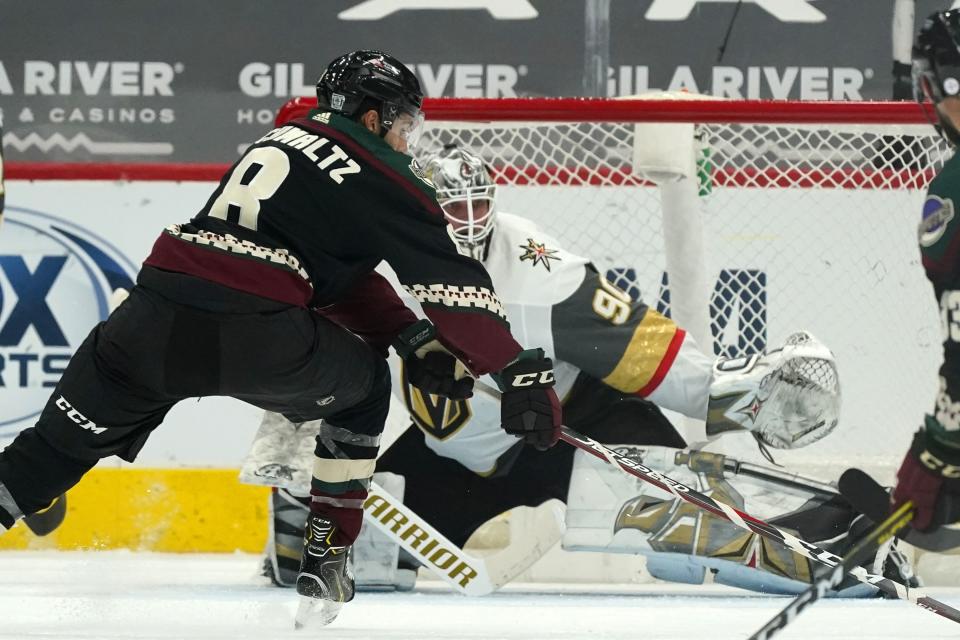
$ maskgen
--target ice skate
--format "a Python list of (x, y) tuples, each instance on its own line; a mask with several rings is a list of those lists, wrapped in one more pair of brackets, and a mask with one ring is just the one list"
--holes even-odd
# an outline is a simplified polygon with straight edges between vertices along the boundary
[(354, 578), (349, 564), (351, 547), (332, 544), (337, 528), (331, 520), (316, 514), (311, 514), (307, 522), (300, 572), (297, 578), (296, 588), (301, 597), (295, 620), (295, 628), (301, 628), (308, 624), (327, 625), (336, 618), (343, 604), (354, 598)]

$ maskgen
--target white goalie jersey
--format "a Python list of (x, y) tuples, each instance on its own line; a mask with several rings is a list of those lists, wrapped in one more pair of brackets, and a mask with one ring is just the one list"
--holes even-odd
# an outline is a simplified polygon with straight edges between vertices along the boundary
[[(621, 392), (646, 397), (658, 405), (699, 419), (706, 416), (713, 362), (700, 352), (693, 340), (672, 321), (609, 283), (586, 258), (565, 251), (558, 242), (522, 217), (500, 212), (484, 263), (511, 322), (513, 335), (523, 346), (540, 345), (554, 361), (557, 393), (564, 402), (581, 372)], [(414, 424), (424, 432), (427, 446), (439, 455), (456, 460), (479, 475), (494, 473), (499, 459), (519, 440), (500, 430), (500, 403), (480, 393), (463, 402), (423, 393), (408, 383), (400, 359), (390, 357), (394, 391), (409, 412)], [(417, 306), (408, 295), (403, 301), (415, 310)]]

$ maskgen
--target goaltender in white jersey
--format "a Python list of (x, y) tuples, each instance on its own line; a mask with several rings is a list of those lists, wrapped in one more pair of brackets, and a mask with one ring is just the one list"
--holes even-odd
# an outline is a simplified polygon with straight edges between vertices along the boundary
[[(712, 361), (701, 352), (692, 338), (667, 318), (610, 284), (587, 259), (569, 252), (529, 220), (503, 212), (496, 213), (496, 233), (490, 234), (483, 261), (511, 320), (512, 333), (521, 344), (540, 344), (554, 361), (557, 394), (566, 403), (582, 371), (590, 377), (620, 391), (647, 398), (659, 406), (705, 420), (710, 387), (713, 380)], [(406, 405), (415, 424), (424, 432), (426, 445), (439, 455), (450, 458), (482, 476), (495, 472), (499, 458), (520, 443), (517, 438), (496, 427), (500, 412), (499, 402), (481, 393), (468, 400), (451, 400), (426, 394), (407, 383), (399, 358), (391, 358), (394, 390)], [(403, 301), (414, 305), (409, 297)]]
[[(517, 342), (542, 345), (555, 364), (556, 390), (563, 403), (566, 424), (598, 440), (622, 445), (649, 465), (695, 487), (725, 497), (730, 504), (799, 531), (812, 541), (830, 540), (839, 554), (850, 541), (846, 534), (856, 516), (825, 483), (811, 481), (805, 490), (793, 486), (788, 496), (771, 483), (740, 475), (733, 483), (723, 456), (682, 451), (686, 444), (659, 408), (706, 421), (707, 435), (749, 430), (764, 447), (798, 448), (825, 436), (837, 425), (840, 400), (838, 379), (831, 352), (805, 331), (792, 335), (780, 350), (716, 363), (701, 352), (693, 338), (668, 318), (609, 283), (588, 259), (571, 253), (525, 218), (496, 211), (496, 187), (483, 160), (463, 148), (449, 147), (425, 160), (425, 173), (433, 182), (459, 248), (483, 262), (506, 309)], [(461, 547), (480, 525), (510, 508), (558, 499), (568, 505), (566, 548), (647, 553), (649, 570), (661, 578), (698, 583), (707, 567), (726, 582), (764, 591), (797, 591), (812, 575), (807, 560), (786, 550), (770, 549), (756, 538), (718, 520), (697, 518), (695, 527), (675, 527), (685, 512), (664, 494), (620, 474), (610, 474), (571, 447), (558, 446), (541, 453), (499, 429), (499, 403), (480, 393), (467, 400), (452, 400), (424, 393), (407, 383), (399, 358), (391, 357), (393, 385), (413, 424), (379, 458), (376, 470), (404, 476), (403, 503)], [(271, 539), (266, 570), (277, 584), (288, 584), (299, 565), (299, 544), (314, 436), (323, 439), (323, 424), (294, 425), (268, 412), (244, 468), (244, 481), (281, 486), (271, 497)], [(763, 477), (788, 476), (774, 469), (762, 469)], [(363, 585), (363, 571), (358, 571), (358, 587)]]

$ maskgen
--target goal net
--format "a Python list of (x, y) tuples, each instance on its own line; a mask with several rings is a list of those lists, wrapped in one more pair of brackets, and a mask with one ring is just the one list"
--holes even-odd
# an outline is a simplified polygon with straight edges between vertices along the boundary
[[(452, 143), (471, 148), (491, 165), (498, 187), (497, 209), (528, 217), (569, 250), (590, 258), (612, 282), (675, 319), (712, 355), (735, 356), (776, 347), (794, 330), (808, 329), (836, 353), (843, 396), (840, 426), (827, 438), (803, 449), (776, 453), (779, 461), (809, 472), (828, 469), (831, 476), (850, 465), (860, 465), (889, 478), (935, 395), (941, 346), (938, 307), (920, 264), (916, 233), (925, 187), (951, 152), (916, 103), (852, 103), (712, 100), (674, 94), (645, 99), (434, 99), (425, 101), (426, 129), (415, 153), (421, 157)], [(303, 97), (287, 105), (281, 119), (316, 104)]]
[[(699, 100), (680, 95), (640, 100), (525, 99), (497, 100), (438, 100), (425, 105), (429, 124), (417, 152), (424, 155), (453, 143), (469, 147), (490, 163), (498, 186), (498, 209), (530, 218), (566, 248), (591, 259), (611, 281), (674, 319), (696, 337), (702, 349), (716, 356), (736, 356), (776, 347), (794, 330), (807, 329), (827, 344), (836, 354), (843, 394), (840, 426), (829, 437), (804, 449), (775, 454), (789, 469), (832, 480), (847, 466), (862, 466), (889, 482), (911, 436), (934, 401), (941, 347), (938, 307), (919, 260), (916, 231), (926, 186), (951, 153), (916, 103), (806, 103)], [(622, 580), (623, 558), (573, 569), (567, 554), (557, 575)], [(743, 459), (757, 456), (752, 442), (747, 438), (718, 447)], [(511, 526), (522, 536), (523, 514)], [(538, 580), (555, 579), (543, 565)]]
[(612, 282), (678, 321), (713, 355), (735, 356), (778, 346), (790, 332), (806, 328), (827, 344), (837, 356), (844, 399), (840, 426), (831, 436), (807, 449), (784, 453), (784, 460), (805, 465), (893, 467), (934, 397), (941, 342), (937, 306), (919, 261), (916, 233), (925, 188), (950, 151), (915, 103), (776, 103), (660, 98), (649, 100), (517, 99), (505, 100), (437, 100), (426, 105), (428, 126), (417, 153), (429, 153), (454, 142), (474, 150), (491, 164), (498, 186), (498, 209), (530, 218), (568, 249), (591, 259)]

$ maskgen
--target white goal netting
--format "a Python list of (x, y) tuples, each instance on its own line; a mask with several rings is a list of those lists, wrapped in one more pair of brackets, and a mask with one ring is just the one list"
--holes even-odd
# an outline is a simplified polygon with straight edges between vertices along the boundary
[[(915, 104), (885, 105), (899, 123), (860, 124), (877, 118), (869, 105), (850, 105), (849, 114), (825, 110), (823, 123), (816, 122), (817, 104), (799, 105), (803, 113), (793, 123), (782, 104), (740, 104), (727, 120), (716, 109), (731, 111), (729, 102), (698, 102), (701, 112), (665, 117), (662, 101), (634, 101), (629, 120), (609, 122), (608, 106), (626, 112), (624, 101), (512, 101), (506, 121), (495, 103), (480, 115), (474, 107), (467, 121), (456, 118), (457, 101), (445, 101), (438, 115), (428, 110), (428, 126), (419, 154), (454, 142), (475, 150), (492, 165), (499, 187), (498, 208), (532, 219), (569, 249), (592, 259), (609, 279), (663, 312), (671, 313), (671, 300), (684, 293), (666, 265), (671, 260), (701, 273), (706, 291), (691, 291), (697, 303), (706, 307), (707, 328), (692, 331), (712, 354), (732, 356), (778, 346), (794, 329), (806, 328), (827, 344), (837, 356), (844, 397), (840, 428), (822, 443), (786, 454), (786, 461), (833, 466), (855, 464), (892, 469), (933, 400), (941, 344), (937, 306), (920, 264), (916, 235), (924, 189), (950, 152)], [(677, 176), (658, 176), (659, 186), (637, 171), (648, 138), (661, 148), (665, 140), (659, 127), (673, 127), (680, 136), (673, 144), (690, 155), (695, 167), (686, 180), (692, 185), (693, 224), (671, 245), (663, 229), (679, 213), (664, 200), (664, 188), (675, 188)], [(562, 104), (573, 117), (563, 120), (549, 107)], [(688, 126), (648, 123), (668, 119)]]
[[(567, 249), (588, 257), (616, 284), (684, 325), (707, 353), (734, 356), (777, 347), (796, 329), (808, 329), (835, 352), (843, 395), (840, 426), (828, 437), (803, 449), (775, 452), (786, 469), (831, 482), (848, 466), (860, 466), (888, 482), (920, 420), (933, 404), (941, 347), (938, 306), (921, 267), (916, 233), (926, 186), (951, 153), (917, 105), (905, 103), (807, 103), (678, 99), (643, 100), (521, 99), (429, 100), (425, 105), (428, 127), (416, 153), (419, 157), (453, 143), (471, 148), (491, 165), (498, 185), (498, 209), (530, 218)], [(566, 553), (556, 548), (518, 580), (532, 582), (635, 582), (649, 579), (640, 556)], [(483, 526), (470, 541), (474, 548), (497, 548), (536, 533), (531, 515), (522, 507)], [(955, 561), (940, 554), (917, 557), (920, 573), (932, 584), (956, 584)], [(758, 462), (753, 442), (747, 439), (719, 451)], [(611, 497), (605, 494), (571, 507), (596, 512)], [(597, 532), (580, 521), (584, 541)]]

